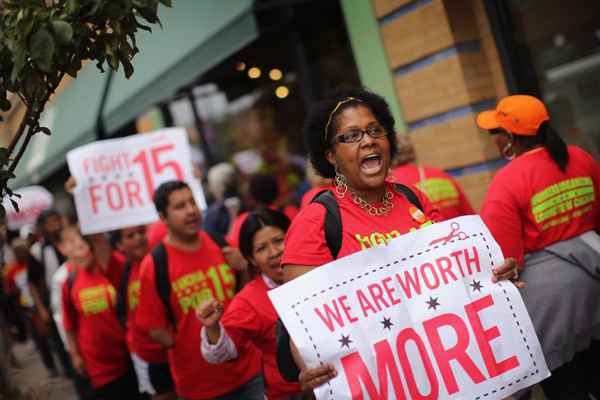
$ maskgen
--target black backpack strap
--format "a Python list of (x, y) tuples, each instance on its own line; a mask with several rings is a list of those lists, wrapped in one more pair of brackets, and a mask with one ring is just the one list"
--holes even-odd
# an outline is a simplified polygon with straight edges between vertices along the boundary
[(290, 347), (290, 335), (282, 322), (279, 318), (276, 323), (276, 331), (277, 345), (276, 358), (278, 369), (282, 377), (288, 382), (298, 382), (300, 371), (293, 358)]
[(120, 280), (118, 289), (116, 309), (118, 318), (120, 322), (124, 326), (126, 326), (128, 310), (128, 293), (129, 279), (131, 275), (132, 264), (129, 260), (125, 264), (123, 273)]
[(161, 242), (152, 249), (151, 254), (153, 261), (155, 277), (155, 282), (157, 294), (163, 303), (167, 319), (174, 329), (176, 329), (176, 322), (170, 302), (170, 297), (171, 287), (168, 269), (167, 251), (165, 245)]
[(70, 314), (76, 317), (77, 313), (72, 298), (72, 290), (74, 286), (77, 276), (78, 267), (74, 265), (72, 270), (68, 272), (67, 278), (65, 283), (67, 286), (67, 292), (66, 304), (69, 309)]
[(423, 211), (423, 207), (422, 204), (417, 196), (414, 191), (407, 186), (399, 183), (394, 183), (393, 186), (395, 190), (396, 191), (403, 194), (408, 201), (420, 210)]
[(322, 204), (326, 208), (326, 213), (324, 223), (325, 239), (328, 247), (334, 259), (336, 260), (342, 245), (342, 222), (338, 204), (333, 193), (328, 190), (326, 190), (316, 195), (311, 202)]
[(205, 230), (205, 231), (214, 242), (222, 249), (229, 246), (229, 245), (225, 238), (221, 234), (211, 231), (209, 231)]

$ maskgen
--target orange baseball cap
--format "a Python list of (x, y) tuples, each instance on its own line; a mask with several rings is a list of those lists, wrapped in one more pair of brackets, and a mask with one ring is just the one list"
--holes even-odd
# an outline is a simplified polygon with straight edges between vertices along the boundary
[(479, 113), (476, 119), (477, 124), (481, 129), (490, 130), (500, 128), (517, 135), (530, 136), (536, 135), (540, 125), (544, 122), (550, 119), (548, 112), (543, 102), (535, 97), (527, 95), (512, 95), (504, 98), (498, 103), (496, 109)]

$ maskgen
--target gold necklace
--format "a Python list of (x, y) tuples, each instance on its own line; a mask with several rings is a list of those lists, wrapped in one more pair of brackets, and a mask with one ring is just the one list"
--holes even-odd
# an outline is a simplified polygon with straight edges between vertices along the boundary
[(385, 193), (382, 200), (383, 205), (379, 207), (375, 207), (360, 197), (354, 192), (350, 191), (353, 202), (366, 211), (369, 215), (376, 216), (381, 216), (389, 214), (393, 207), (392, 199), (394, 194), (386, 189)]

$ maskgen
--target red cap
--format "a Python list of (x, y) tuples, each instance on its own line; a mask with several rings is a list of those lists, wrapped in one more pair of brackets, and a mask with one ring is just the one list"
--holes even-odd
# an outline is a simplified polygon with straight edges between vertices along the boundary
[(486, 130), (501, 128), (513, 134), (527, 136), (532, 136), (536, 135), (540, 125), (544, 122), (549, 120), (548, 112), (544, 104), (538, 99), (532, 96), (526, 95), (513, 95), (504, 98), (498, 103), (496, 109), (479, 113), (476, 120), (479, 127)]

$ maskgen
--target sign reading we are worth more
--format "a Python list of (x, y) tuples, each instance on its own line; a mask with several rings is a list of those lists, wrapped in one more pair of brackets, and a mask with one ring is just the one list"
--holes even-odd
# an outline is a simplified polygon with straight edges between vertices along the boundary
[(269, 292), (271, 300), (308, 366), (314, 367), (327, 363), (333, 364), (339, 376), (315, 390), (318, 399), (500, 399), (550, 376), (532, 324), (518, 291), (511, 282), (491, 283), (491, 269), (501, 265), (503, 258), (500, 248), (478, 216), (467, 216), (436, 224), (391, 240), (387, 245), (366, 250), (327, 264)]
[(200, 208), (206, 208), (205, 198), (200, 185), (193, 175), (190, 148), (185, 130), (178, 128), (169, 128), (152, 133), (135, 135), (120, 139), (114, 139), (95, 142), (70, 151), (67, 155), (68, 166), (77, 183), (73, 193), (82, 232), (86, 234), (98, 233), (130, 226), (146, 224), (156, 221), (158, 217), (152, 200), (154, 191), (162, 182), (175, 179), (184, 181), (188, 183)]

